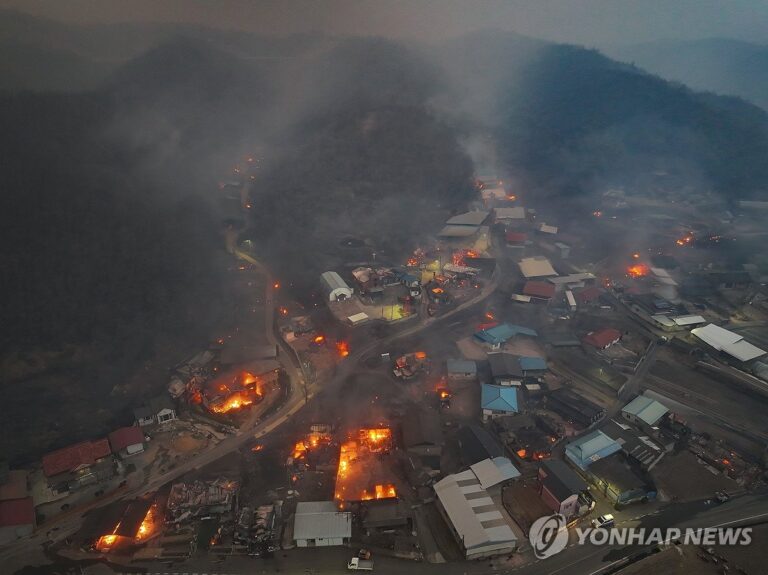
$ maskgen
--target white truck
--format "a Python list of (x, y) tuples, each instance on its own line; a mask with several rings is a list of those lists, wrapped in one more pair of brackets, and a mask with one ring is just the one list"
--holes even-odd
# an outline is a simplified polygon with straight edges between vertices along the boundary
[(347, 570), (360, 570), (373, 571), (374, 564), (372, 560), (362, 559), (358, 557), (354, 557), (350, 559), (347, 565)]

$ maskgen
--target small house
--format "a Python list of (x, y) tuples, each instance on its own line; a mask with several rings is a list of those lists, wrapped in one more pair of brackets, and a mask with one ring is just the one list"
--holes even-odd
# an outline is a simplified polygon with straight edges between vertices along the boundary
[(156, 424), (161, 425), (177, 419), (174, 402), (168, 395), (162, 394), (149, 399), (146, 404), (134, 409), (134, 413), (135, 423), (141, 427)]
[(122, 458), (124, 458), (144, 452), (144, 435), (140, 427), (134, 426), (120, 428), (112, 432), (107, 436), (113, 453), (118, 455)]

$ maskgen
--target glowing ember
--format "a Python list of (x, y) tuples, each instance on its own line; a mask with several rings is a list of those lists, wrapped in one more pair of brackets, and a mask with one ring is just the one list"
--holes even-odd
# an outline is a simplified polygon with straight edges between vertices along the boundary
[(412, 257), (407, 260), (407, 266), (411, 267), (415, 267), (419, 265), (419, 263), (417, 259), (413, 257)]
[(280, 287), (280, 283), (279, 281), (275, 281), (272, 286), (274, 290), (275, 289), (279, 289)]
[(627, 268), (627, 275), (633, 278), (637, 278), (647, 276), (649, 272), (648, 266), (644, 264), (636, 264)]
[(476, 251), (468, 249), (461, 249), (453, 252), (452, 257), (452, 261), (453, 265), (460, 266), (466, 266), (465, 258), (475, 258), (479, 255)]
[(520, 449), (516, 452), (517, 456), (521, 458), (522, 459), (526, 458), (527, 454), (527, 450), (523, 448), (524, 449)]
[(694, 239), (694, 236), (692, 232), (687, 232), (685, 235), (676, 240), (676, 244), (679, 246), (686, 246), (691, 245)]
[(446, 389), (440, 389), (438, 392), (441, 400), (449, 399), (451, 396), (450, 392)]
[[(96, 548), (101, 551), (107, 550), (113, 546), (116, 542), (119, 536), (113, 533), (107, 535), (101, 536), (96, 544)], [(117, 527), (114, 529), (117, 530)]]
[(601, 217), (603, 214), (603, 212), (599, 210), (595, 210), (594, 212), (593, 210), (593, 216), (597, 217)]
[(322, 344), (325, 342), (325, 338), (323, 335), (319, 335), (314, 338), (313, 339), (313, 343), (317, 344), (318, 345)]
[(339, 356), (343, 358), (348, 356), (350, 352), (349, 349), (348, 343), (344, 341), (337, 341), (336, 346), (337, 351)]
[(443, 289), (439, 287), (436, 287), (431, 290), (433, 294), (440, 294), (444, 293), (444, 291)]
[(507, 200), (513, 201), (516, 200), (516, 195), (512, 194), (508, 194), (507, 196)]
[(484, 317), (489, 320), (492, 321), (496, 320), (495, 319), (495, 315), (493, 314), (494, 313), (489, 311), (487, 312), (486, 312)]
[(264, 448), (263, 444), (255, 444), (251, 449), (252, 452), (258, 452), (264, 449)]
[(639, 259), (640, 257), (640, 253), (636, 253), (638, 252), (632, 254), (633, 259)]
[(359, 434), (361, 443), (367, 446), (372, 451), (378, 451), (388, 448), (392, 438), (391, 430), (388, 428), (374, 428), (372, 429), (360, 429)]
[(287, 316), (289, 312), (289, 310), (285, 307), (281, 306), (280, 308), (279, 306), (279, 313), (284, 316)]
[(417, 351), (414, 355), (415, 355), (416, 359), (421, 359), (419, 360), (426, 359), (427, 355), (425, 352), (421, 351)]

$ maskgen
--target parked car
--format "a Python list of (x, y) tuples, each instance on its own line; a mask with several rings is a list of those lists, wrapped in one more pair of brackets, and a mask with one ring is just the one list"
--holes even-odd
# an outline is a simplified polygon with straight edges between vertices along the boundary
[(610, 514), (606, 514), (592, 520), (591, 525), (592, 523), (593, 528), (597, 529), (601, 528), (606, 529), (612, 528), (615, 524), (615, 520), (614, 515)]

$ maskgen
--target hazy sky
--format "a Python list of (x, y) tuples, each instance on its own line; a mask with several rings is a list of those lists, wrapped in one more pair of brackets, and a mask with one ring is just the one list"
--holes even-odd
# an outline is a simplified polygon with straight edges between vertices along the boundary
[(242, 29), (259, 32), (286, 33), (316, 30), (332, 34), (341, 33), (372, 34), (433, 40), (482, 28), (497, 27), (543, 38), (592, 46), (610, 43), (628, 43), (664, 39), (685, 39), (707, 37), (728, 37), (768, 43), (768, 0), (437, 0), (217, 0), (0, 0), (0, 6), (76, 23), (141, 21), (194, 23), (217, 27)]

